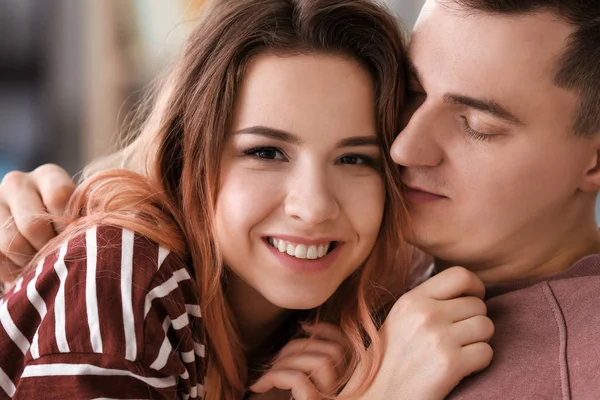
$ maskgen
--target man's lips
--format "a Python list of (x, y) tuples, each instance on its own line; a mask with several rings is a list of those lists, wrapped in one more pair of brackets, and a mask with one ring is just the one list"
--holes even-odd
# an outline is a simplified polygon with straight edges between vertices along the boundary
[(407, 191), (418, 192), (429, 195), (443, 198), (447, 198), (448, 197), (441, 194), (435, 192), (416, 185), (404, 183), (404, 185), (407, 190)]
[(427, 204), (436, 202), (444, 199), (448, 199), (448, 197), (444, 196), (428, 190), (424, 188), (414, 185), (405, 184), (405, 189), (404, 193), (405, 197), (409, 203), (413, 205), (422, 204)]

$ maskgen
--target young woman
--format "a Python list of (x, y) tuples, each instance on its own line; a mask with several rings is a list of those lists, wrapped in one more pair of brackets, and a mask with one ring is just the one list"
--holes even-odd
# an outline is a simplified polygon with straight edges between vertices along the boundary
[[(378, 375), (382, 354), (376, 312), (394, 296), (385, 287), (400, 287), (409, 265), (397, 255), (409, 255), (401, 234), (406, 220), (397, 172), (387, 153), (399, 126), (398, 111), (403, 105), (403, 42), (393, 17), (369, 0), (220, 0), (208, 5), (204, 16), (156, 98), (154, 107), (138, 138), (121, 152), (104, 161), (97, 171), (119, 162), (126, 169), (109, 169), (85, 180), (70, 203), (66, 230), (40, 250), (33, 266), (3, 298), (0, 313), (0, 384), (5, 396), (25, 398), (177, 398), (241, 399), (249, 389), (262, 393), (274, 388), (290, 390), (296, 398), (334, 397), (361, 364), (348, 396), (359, 397)], [(468, 335), (475, 341), (485, 340), (485, 335)], [(406, 373), (393, 379), (415, 379)], [(419, 376), (421, 367), (409, 373)]]

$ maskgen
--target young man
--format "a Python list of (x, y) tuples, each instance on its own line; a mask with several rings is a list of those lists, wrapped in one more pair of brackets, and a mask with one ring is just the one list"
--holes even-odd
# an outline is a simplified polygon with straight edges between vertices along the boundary
[[(495, 323), (496, 333), (491, 342), (495, 358), (489, 368), (463, 381), (449, 397), (464, 399), (551, 398), (600, 398), (600, 345), (596, 339), (600, 312), (600, 239), (594, 215), (595, 202), (600, 180), (600, 2), (589, 0), (427, 0), (415, 29), (409, 51), (413, 72), (410, 120), (395, 142), (391, 156), (401, 165), (413, 222), (412, 243), (435, 257), (437, 272), (451, 265), (464, 265), (486, 283), (488, 315)], [(406, 392), (383, 379), (381, 386), (376, 378), (372, 398), (401, 398)], [(394, 338), (389, 338), (383, 371), (393, 371), (400, 355), (394, 352)], [(401, 323), (402, 312), (390, 314), (385, 324)], [(25, 179), (29, 185), (41, 181), (39, 172)], [(52, 191), (40, 189), (43, 197)]]
[(600, 183), (600, 1), (549, 0), (427, 0), (417, 23), (410, 48), (413, 106), (410, 120), (394, 144), (391, 155), (402, 168), (414, 227), (412, 243), (436, 258), (436, 270), (459, 264), (472, 271), (487, 284), (488, 316), (495, 322), (496, 332), (491, 342), (495, 357), (489, 369), (463, 381), (449, 398), (472, 399), (545, 398), (600, 398), (600, 345), (597, 340), (600, 311), (600, 237), (595, 218), (595, 202)]

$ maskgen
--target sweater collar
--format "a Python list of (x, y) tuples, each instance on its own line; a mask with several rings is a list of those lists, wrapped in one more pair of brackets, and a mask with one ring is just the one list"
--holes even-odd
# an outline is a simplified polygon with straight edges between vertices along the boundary
[(509, 283), (490, 285), (486, 286), (486, 300), (494, 297), (500, 295), (514, 291), (530, 287), (541, 282), (547, 282), (580, 277), (592, 276), (596, 276), (600, 275), (600, 254), (593, 254), (591, 255), (587, 255), (576, 262), (568, 269), (558, 274), (552, 276), (541, 278), (523, 280)]

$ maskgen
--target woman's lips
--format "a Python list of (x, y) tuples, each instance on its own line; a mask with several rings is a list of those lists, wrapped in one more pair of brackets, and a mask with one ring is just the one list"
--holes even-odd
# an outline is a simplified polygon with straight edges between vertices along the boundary
[(338, 257), (344, 244), (340, 243), (323, 257), (315, 259), (302, 259), (291, 256), (284, 252), (281, 252), (270, 244), (265, 239), (265, 243), (269, 250), (278, 261), (284, 266), (296, 272), (307, 273), (313, 273), (323, 271), (329, 268)]

